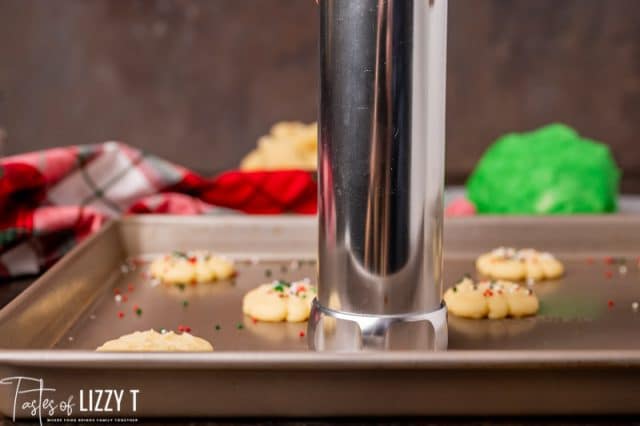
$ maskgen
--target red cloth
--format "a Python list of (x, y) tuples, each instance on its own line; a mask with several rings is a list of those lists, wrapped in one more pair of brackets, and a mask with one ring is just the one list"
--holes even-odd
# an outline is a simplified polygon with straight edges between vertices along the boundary
[(0, 276), (8, 277), (36, 273), (47, 267), (81, 240), (96, 231), (109, 218), (129, 213), (204, 214), (223, 212), (227, 209), (253, 214), (271, 214), (286, 213), (315, 214), (317, 205), (316, 186), (312, 173), (304, 171), (255, 172), (228, 171), (212, 179), (203, 177), (185, 168), (117, 142), (109, 142), (102, 144), (59, 148), (0, 159)]

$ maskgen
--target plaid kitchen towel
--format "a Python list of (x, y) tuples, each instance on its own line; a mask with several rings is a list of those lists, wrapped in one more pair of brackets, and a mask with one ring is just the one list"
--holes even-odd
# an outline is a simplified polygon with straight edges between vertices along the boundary
[(0, 277), (12, 277), (37, 273), (49, 266), (81, 240), (99, 229), (107, 219), (130, 213), (208, 214), (231, 210), (257, 214), (293, 213), (314, 214), (317, 206), (316, 184), (311, 173), (304, 171), (259, 172), (228, 171), (210, 180), (187, 169), (118, 142), (108, 142), (101, 144), (60, 148), (0, 159)]

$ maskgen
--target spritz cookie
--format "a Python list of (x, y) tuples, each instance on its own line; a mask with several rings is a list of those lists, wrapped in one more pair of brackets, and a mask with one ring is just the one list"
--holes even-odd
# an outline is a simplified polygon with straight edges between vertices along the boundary
[(537, 281), (549, 279), (555, 279), (563, 275), (564, 271), (564, 265), (551, 254), (547, 252), (541, 252), (531, 249), (518, 250), (511, 248), (506, 248), (502, 247), (482, 255), (476, 260), (476, 267), (481, 275), (492, 278), (514, 281), (524, 280), (524, 279)]
[(185, 332), (178, 334), (171, 331), (161, 333), (151, 329), (147, 331), (137, 331), (106, 342), (95, 350), (105, 352), (143, 352), (164, 351), (187, 352), (208, 352), (213, 351), (212, 345), (204, 339), (197, 337)]
[(228, 279), (234, 276), (236, 272), (232, 261), (222, 257), (214, 255), (207, 251), (196, 251), (184, 252), (174, 251), (173, 253), (161, 256), (153, 261), (149, 270), (151, 277), (167, 284), (191, 284), (211, 282)]
[(283, 321), (292, 322), (300, 322), (305, 321), (309, 318), (313, 298), (314, 298), (317, 292), (315, 287), (309, 284), (309, 280), (303, 280), (290, 283), (283, 281), (275, 281), (271, 283), (262, 285), (250, 291), (244, 296), (243, 303), (243, 313), (257, 320), (268, 322), (279, 322)]
[(535, 315), (539, 308), (539, 302), (537, 297), (531, 290), (509, 281), (485, 281), (475, 284), (470, 278), (464, 278), (461, 282), (446, 291), (444, 297), (449, 313), (460, 317), (478, 319), (487, 317), (491, 319), (501, 319), (507, 317), (521, 317)]

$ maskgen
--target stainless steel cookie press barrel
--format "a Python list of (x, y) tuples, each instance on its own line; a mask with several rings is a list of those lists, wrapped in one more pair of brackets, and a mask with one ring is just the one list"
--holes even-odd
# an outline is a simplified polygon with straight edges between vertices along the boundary
[(319, 132), (319, 244), (318, 297), (314, 302), (308, 332), (310, 346), (317, 350), (399, 349), (445, 349), (447, 344), (446, 308), (442, 304), (442, 243), (446, 30), (447, 0), (320, 0), (320, 70), (321, 86)]

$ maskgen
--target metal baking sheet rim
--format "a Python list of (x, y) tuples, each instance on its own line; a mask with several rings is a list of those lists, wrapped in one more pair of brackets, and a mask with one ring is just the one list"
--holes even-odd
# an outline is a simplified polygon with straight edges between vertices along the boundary
[(521, 369), (533, 370), (542, 369), (624, 369), (640, 367), (640, 351), (636, 350), (512, 350), (486, 351), (478, 350), (435, 352), (405, 351), (350, 353), (264, 352), (248, 351), (244, 352), (184, 353), (97, 353), (93, 351), (59, 350), (2, 350), (0, 354), (0, 365), (15, 367), (90, 368), (133, 368), (141, 370), (170, 369), (280, 370), (370, 370), (374, 369), (397, 370), (471, 370), (491, 368), (508, 370)]

